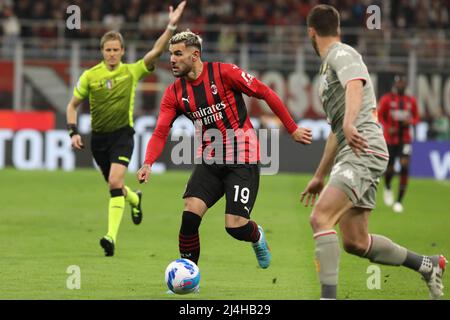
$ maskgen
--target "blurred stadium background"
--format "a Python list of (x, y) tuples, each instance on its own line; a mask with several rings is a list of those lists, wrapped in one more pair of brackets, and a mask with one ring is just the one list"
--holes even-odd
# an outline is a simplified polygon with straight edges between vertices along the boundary
[[(307, 1), (303, 0), (277, 1), (241, 1), (191, 0), (186, 9), (178, 30), (189, 28), (202, 36), (205, 42), (203, 56), (204, 60), (218, 60), (235, 63), (271, 85), (282, 98), (295, 118), (313, 129), (315, 138), (320, 140), (329, 133), (317, 93), (317, 72), (320, 61), (312, 49), (306, 34), (305, 20), (311, 7), (320, 2), (333, 4), (340, 10), (342, 18), (343, 41), (357, 48), (364, 58), (371, 73), (378, 98), (390, 90), (395, 73), (404, 72), (409, 79), (409, 92), (417, 98), (420, 110), (421, 122), (415, 130), (417, 142), (450, 139), (449, 119), (450, 113), (450, 24), (449, 20), (450, 0), (376, 1)], [(0, 99), (0, 129), (12, 129), (14, 133), (3, 133), (0, 167), (11, 166), (27, 169), (73, 169), (75, 165), (90, 166), (90, 161), (84, 157), (59, 156), (50, 151), (47, 160), (44, 155), (48, 143), (59, 144), (60, 150), (68, 150), (68, 140), (57, 134), (42, 138), (27, 133), (15, 143), (18, 129), (35, 129), (40, 132), (56, 129), (64, 129), (65, 108), (78, 78), (82, 71), (100, 61), (99, 38), (109, 29), (121, 30), (126, 40), (126, 61), (134, 61), (143, 56), (166, 26), (167, 7), (177, 2), (130, 0), (99, 1), (1, 0), (0, 5), (1, 14)], [(166, 54), (162, 58), (155, 73), (141, 82), (136, 97), (135, 107), (137, 140), (133, 163), (130, 168), (134, 171), (142, 159), (147, 138), (144, 131), (152, 128), (164, 89), (173, 81)], [(246, 99), (256, 127), (277, 126), (266, 103), (254, 99)], [(374, 4), (381, 8), (381, 30), (371, 30), (366, 27), (367, 7)], [(68, 30), (66, 23), (72, 12), (65, 11), (71, 5), (77, 5), (81, 11), (81, 29)], [(308, 172), (315, 166), (284, 163), (282, 156), (281, 171)], [(89, 104), (85, 102), (81, 111), (85, 115), (79, 120), (81, 133), (89, 133)], [(432, 164), (419, 170), (420, 164), (413, 160), (412, 171), (413, 176), (429, 176), (433, 174)], [(449, 178), (450, 164), (440, 148), (440, 168), (447, 167), (447, 172), (440, 171), (434, 175), (441, 178)], [(26, 154), (26, 147), (20, 148), (28, 139), (42, 145), (42, 152)], [(190, 130), (185, 118), (180, 120), (174, 127)], [(165, 154), (162, 168), (171, 167)], [(316, 151), (311, 161), (317, 161)]]
[[(424, 224), (436, 225), (438, 229), (429, 228), (426, 234), (411, 241), (433, 234), (439, 238), (432, 245), (447, 243), (441, 249), (448, 252), (450, 223), (448, 219), (450, 164), (450, 0), (359, 1), (349, 0), (322, 1), (306, 0), (189, 0), (178, 30), (189, 28), (204, 38), (203, 60), (219, 60), (237, 64), (270, 85), (281, 97), (297, 121), (313, 129), (315, 142), (309, 149), (292, 145), (287, 134), (282, 134), (280, 142), (280, 172), (311, 174), (317, 165), (329, 129), (317, 94), (319, 61), (308, 40), (305, 23), (308, 12), (316, 3), (328, 3), (336, 6), (341, 13), (343, 41), (355, 47), (363, 56), (373, 80), (378, 98), (391, 89), (394, 75), (401, 72), (407, 75), (409, 82), (408, 92), (418, 99), (421, 121), (415, 129), (411, 172), (414, 177), (431, 179), (413, 181), (405, 202), (411, 201), (409, 227), (418, 232)], [(168, 6), (178, 4), (173, 1), (115, 0), (110, 1), (9, 0), (0, 0), (0, 169), (1, 189), (5, 200), (0, 217), (4, 219), (2, 249), (14, 256), (20, 254), (12, 250), (16, 244), (6, 241), (7, 234), (14, 238), (18, 231), (15, 227), (31, 221), (46, 230), (33, 215), (33, 210), (49, 214), (61, 234), (53, 234), (55, 240), (65, 236), (66, 221), (58, 221), (60, 212), (69, 210), (75, 217), (80, 210), (104, 212), (104, 203), (95, 203), (107, 196), (98, 173), (90, 175), (81, 169), (83, 179), (64, 173), (62, 180), (42, 172), (25, 174), (22, 170), (58, 170), (71, 171), (81, 167), (94, 167), (89, 152), (73, 153), (65, 126), (65, 109), (81, 71), (100, 62), (99, 38), (110, 29), (120, 30), (125, 37), (126, 49), (125, 61), (130, 62), (142, 57), (165, 28)], [(155, 72), (139, 84), (135, 106), (135, 151), (129, 171), (137, 170), (141, 162), (158, 113), (159, 102), (167, 85), (173, 81), (168, 62), (168, 54), (163, 54)], [(0, 297), (72, 297), (66, 293), (51, 294), (51, 288), (32, 293), (25, 287), (16, 289), (15, 270), (32, 271), (46, 281), (51, 281), (51, 275), (42, 278), (43, 266), (29, 265), (18, 259), (11, 265), (20, 268), (4, 271), (0, 276), (6, 289)], [(256, 128), (271, 128), (279, 126), (268, 107), (258, 100), (247, 99), (249, 111)], [(306, 182), (304, 175), (300, 183), (295, 182), (295, 176), (286, 175), (274, 185), (296, 189), (273, 199), (291, 196), (293, 203)], [(366, 26), (368, 5), (378, 5), (381, 9), (381, 30), (369, 30)], [(66, 11), (71, 4), (81, 8), (81, 30), (68, 30), (66, 23), (71, 14)], [(82, 134), (90, 135), (89, 106), (85, 101), (79, 116), (79, 127)], [(406, 222), (397, 216), (374, 225), (404, 235), (397, 227), (404, 226)], [(157, 171), (189, 168), (171, 163), (169, 146), (156, 167)], [(170, 236), (174, 243), (162, 247), (176, 256), (178, 217), (174, 212)], [(177, 119), (172, 135), (192, 134), (193, 130), (188, 119)], [(317, 298), (311, 259), (313, 253), (308, 251), (308, 270), (311, 287), (302, 298)], [(16, 193), (24, 189), (8, 187), (20, 180), (34, 190), (26, 204)], [(90, 221), (89, 230), (101, 234), (104, 222), (94, 216), (79, 216)], [(55, 197), (48, 196), (37, 182), (31, 182), (29, 178), (51, 182)], [(312, 248), (307, 220), (302, 218), (302, 240)], [(147, 187), (166, 198), (173, 186)], [(427, 202), (433, 203), (433, 221), (423, 221)], [(169, 179), (182, 186), (187, 177), (185, 172), (179, 177), (169, 173)], [(284, 296), (256, 295), (257, 298), (290, 298), (289, 283)], [(65, 252), (73, 243), (53, 248), (54, 243), (48, 238), (49, 248)], [(71, 191), (89, 200), (81, 204), (69, 197)], [(401, 282), (394, 298), (408, 297)], [(426, 298), (426, 289), (421, 287), (411, 298)], [(147, 204), (155, 213), (168, 211), (162, 203), (157, 207)], [(85, 181), (89, 182), (97, 196), (83, 191)], [(75, 296), (111, 298), (109, 286), (98, 296)], [(96, 236), (85, 234), (91, 244), (97, 251)], [(297, 225), (295, 213), (298, 203), (292, 205), (292, 224)], [(35, 253), (33, 248), (22, 243), (23, 252)], [(140, 295), (130, 297), (145, 298), (146, 288), (140, 286)], [(79, 257), (91, 245), (77, 247)], [(364, 294), (356, 297), (381, 298), (385, 296)], [(37, 246), (34, 237), (22, 239)], [(417, 250), (431, 251), (415, 242)], [(276, 233), (268, 231), (276, 246)], [(270, 199), (261, 200), (263, 204), (270, 208)], [(21, 212), (15, 217), (9, 214), (14, 210)], [(237, 297), (255, 298), (250, 293)], [(106, 277), (97, 269), (100, 281)], [(233, 294), (212, 297), (233, 298)], [(165, 255), (160, 267), (169, 261)], [(355, 261), (344, 258), (344, 263), (350, 264)], [(178, 198), (182, 191), (177, 189), (174, 196)], [(31, 228), (27, 231), (33, 236), (36, 229)], [(342, 298), (355, 296), (347, 292)], [(147, 239), (150, 244), (159, 239)], [(72, 222), (75, 229), (82, 226)], [(40, 204), (43, 198), (49, 205)], [(161, 216), (161, 223), (169, 225)], [(234, 290), (222, 282), (227, 290)], [(208, 258), (208, 246), (204, 253)]]

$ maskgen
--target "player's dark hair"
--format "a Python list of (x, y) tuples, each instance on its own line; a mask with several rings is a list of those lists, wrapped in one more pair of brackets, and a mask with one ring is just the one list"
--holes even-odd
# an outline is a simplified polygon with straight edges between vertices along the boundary
[(406, 82), (407, 82), (407, 79), (406, 74), (402, 73), (399, 73), (394, 76), (394, 83), (401, 81)]
[(307, 20), (307, 26), (315, 29), (318, 35), (322, 37), (331, 36), (339, 36), (340, 20), (339, 13), (333, 6), (327, 5), (318, 5), (312, 8), (308, 15)]
[(202, 47), (202, 38), (188, 29), (184, 31), (176, 34), (169, 40), (169, 44), (174, 44), (182, 42), (184, 43), (186, 47), (191, 46), (197, 47), (201, 53)]

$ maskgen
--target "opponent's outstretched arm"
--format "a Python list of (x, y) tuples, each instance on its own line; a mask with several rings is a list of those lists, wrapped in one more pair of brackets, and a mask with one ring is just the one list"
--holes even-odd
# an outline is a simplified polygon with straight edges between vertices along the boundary
[(328, 136), (323, 155), (318, 167), (313, 177), (305, 189), (301, 194), (301, 202), (305, 201), (305, 206), (309, 205), (313, 206), (315, 202), (317, 197), (323, 189), (325, 182), (325, 178), (330, 172), (337, 154), (338, 148), (337, 140), (335, 134), (331, 132)]

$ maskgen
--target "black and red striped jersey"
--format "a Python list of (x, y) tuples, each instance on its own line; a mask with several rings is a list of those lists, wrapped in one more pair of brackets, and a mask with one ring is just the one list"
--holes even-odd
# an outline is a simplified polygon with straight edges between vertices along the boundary
[(384, 134), (387, 144), (391, 145), (402, 144), (407, 144), (411, 143), (411, 127), (419, 122), (419, 115), (416, 101), (414, 97), (406, 95), (400, 95), (392, 92), (384, 95), (380, 98), (378, 110), (378, 118), (384, 129)]
[[(242, 94), (265, 100), (274, 113), (279, 117), (289, 133), (295, 132), (297, 126), (283, 103), (272, 89), (235, 65), (217, 62), (203, 62), (203, 69), (201, 74), (195, 81), (189, 81), (184, 77), (176, 79), (166, 90), (161, 102), (159, 116), (155, 130), (148, 144), (145, 161), (146, 164), (152, 164), (160, 156), (172, 124), (176, 117), (183, 114), (193, 121), (196, 129), (201, 130), (202, 141), (197, 152), (197, 156), (213, 157), (227, 163), (253, 163), (259, 161), (259, 142), (255, 131), (252, 126)], [(215, 154), (217, 148), (210, 147), (217, 137), (216, 133), (220, 133), (222, 148), (222, 154)]]

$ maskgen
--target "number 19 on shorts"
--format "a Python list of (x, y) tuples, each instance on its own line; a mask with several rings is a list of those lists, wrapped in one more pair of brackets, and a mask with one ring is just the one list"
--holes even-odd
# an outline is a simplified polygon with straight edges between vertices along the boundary
[(246, 187), (242, 188), (241, 189), (239, 185), (234, 185), (235, 194), (234, 197), (234, 202), (238, 202), (239, 201), (243, 204), (247, 204), (249, 200), (250, 192), (249, 188)]

